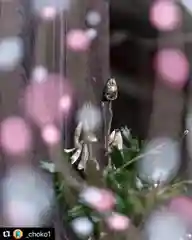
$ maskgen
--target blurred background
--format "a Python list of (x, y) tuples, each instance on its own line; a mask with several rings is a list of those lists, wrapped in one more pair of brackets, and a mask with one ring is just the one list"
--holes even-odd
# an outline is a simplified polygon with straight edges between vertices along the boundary
[[(120, 90), (120, 94), (119, 98), (114, 104), (114, 127), (127, 124), (133, 131), (133, 133), (145, 139), (148, 134), (149, 130), (150, 117), (152, 113), (153, 92), (155, 89), (154, 83), (158, 78), (154, 68), (154, 58), (157, 51), (161, 49), (162, 41), (165, 47), (181, 47), (184, 51), (190, 60), (192, 22), (190, 10), (190, 1), (179, 1), (178, 3), (182, 11), (182, 23), (179, 31), (159, 32), (150, 19), (150, 14), (153, 1), (149, 0), (137, 1), (139, 0), (124, 0), (118, 1), (112, 0), (110, 7), (110, 61), (112, 74), (116, 77)], [(161, 98), (159, 102), (164, 109), (159, 118), (159, 123), (171, 122), (168, 127), (173, 124), (174, 120), (178, 118), (178, 114), (180, 114), (180, 120), (178, 120), (182, 126), (182, 115), (184, 110), (184, 106), (179, 95), (176, 98), (177, 91), (174, 92), (168, 87), (161, 91)], [(171, 107), (165, 111), (165, 105), (169, 103)], [(166, 13), (162, 10), (162, 19), (166, 17)], [(158, 126), (155, 131), (159, 131), (163, 127)], [(187, 95), (183, 87), (183, 97)], [(174, 106), (179, 108), (173, 111)], [(170, 111), (172, 114), (164, 114)], [(159, 86), (160, 89), (165, 87)], [(177, 125), (177, 130), (180, 131)], [(175, 112), (177, 116), (175, 119)]]
[(124, 125), (128, 125), (136, 135), (142, 138), (146, 137), (152, 105), (152, 91), (155, 74), (153, 68), (153, 58), (157, 48), (157, 43), (158, 31), (150, 24), (149, 17), (149, 10), (151, 1), (147, 0), (141, 1), (124, 1), (126, 0), (116, 1), (111, 0), (110, 9), (110, 59), (112, 75), (114, 75), (117, 80), (118, 85), (120, 89), (120, 96), (114, 104), (114, 126), (117, 127)]
[[(12, 199), (12, 191), (8, 191), (9, 187), (9, 177), (12, 176), (14, 191), (17, 191), (18, 185), (25, 182), (26, 175), (28, 176), (32, 166), (38, 169), (40, 159), (57, 161), (57, 154), (52, 156), (51, 144), (58, 143), (61, 131), (65, 138), (65, 147), (69, 147), (73, 141), (73, 134), (76, 124), (76, 109), (87, 101), (91, 101), (96, 105), (101, 106), (101, 98), (104, 86), (108, 78), (115, 77), (119, 90), (119, 98), (113, 102), (113, 116), (112, 129), (126, 126), (132, 130), (133, 135), (143, 139), (150, 139), (163, 136), (182, 143), (184, 155), (182, 155), (182, 169), (189, 171), (187, 178), (192, 176), (191, 162), (186, 150), (184, 132), (188, 128), (190, 137), (188, 150), (191, 149), (192, 136), (190, 132), (192, 121), (186, 126), (187, 113), (191, 114), (191, 97), (190, 68), (192, 57), (192, 21), (190, 1), (185, 0), (178, 2), (175, 6), (174, 1), (164, 0), (157, 1), (161, 6), (153, 9), (155, 1), (149, 0), (111, 0), (109, 4), (103, 0), (75, 1), (16, 0), (12, 1), (0, 1), (0, 51), (0, 91), (1, 149), (1, 176), (5, 181), (3, 190), (6, 194), (3, 204), (7, 203), (8, 212), (4, 213), (6, 221), (1, 221), (10, 225), (17, 223), (17, 216), (12, 214), (14, 207), (22, 208), (23, 202), (27, 205), (25, 211), (35, 212), (28, 204), (32, 194), (37, 197), (34, 202), (34, 209), (39, 208), (38, 201), (42, 202), (42, 207), (38, 213), (46, 211), (43, 204), (45, 199), (50, 199), (47, 208), (54, 202), (52, 188), (49, 183), (50, 193), (46, 188), (44, 180), (36, 178), (42, 188), (37, 191), (33, 171), (31, 177), (22, 190), (20, 195), (21, 199)], [(91, 8), (101, 20), (95, 27), (86, 22), (85, 18), (87, 13)], [(33, 216), (28, 222), (33, 225), (40, 220)], [(15, 171), (14, 166), (18, 168), (27, 166), (27, 169)], [(64, 89), (62, 97), (58, 93), (58, 89)], [(25, 212), (21, 218), (21, 223), (25, 221)], [(88, 37), (87, 30), (92, 30), (92, 35)], [(33, 185), (33, 191), (29, 192), (29, 186)], [(157, 57), (163, 48), (164, 54)], [(55, 219), (60, 219), (58, 211)], [(13, 115), (22, 116), (15, 119)], [(104, 159), (103, 148), (100, 149)], [(16, 185), (14, 179), (19, 179)], [(65, 85), (58, 85), (61, 81)], [(37, 192), (42, 191), (44, 195)], [(38, 82), (43, 82), (42, 86)], [(47, 122), (52, 124), (47, 126)], [(101, 155), (97, 158), (102, 159)]]

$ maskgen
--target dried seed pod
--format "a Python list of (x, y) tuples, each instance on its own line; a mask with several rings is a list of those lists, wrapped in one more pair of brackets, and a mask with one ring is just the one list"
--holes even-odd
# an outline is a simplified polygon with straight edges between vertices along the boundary
[(117, 81), (113, 78), (110, 78), (107, 82), (105, 87), (104, 90), (104, 99), (108, 101), (112, 101), (116, 99), (117, 99), (118, 95), (118, 88), (116, 82)]
[(85, 170), (86, 168), (87, 161), (89, 160), (89, 150), (87, 144), (83, 144), (81, 156), (81, 159), (78, 165), (78, 169), (81, 170)]
[(76, 161), (77, 163), (77, 161), (79, 158), (82, 152), (82, 146), (83, 148), (82, 144), (81, 147), (77, 149), (73, 155), (71, 157), (71, 164), (74, 164)]
[(84, 134), (84, 138), (85, 142), (92, 143), (98, 142), (98, 140), (96, 136), (93, 132), (85, 132)]
[(80, 148), (81, 144), (81, 142), (80, 138), (82, 133), (83, 125), (81, 122), (79, 122), (75, 130), (74, 137), (74, 142), (75, 148)]

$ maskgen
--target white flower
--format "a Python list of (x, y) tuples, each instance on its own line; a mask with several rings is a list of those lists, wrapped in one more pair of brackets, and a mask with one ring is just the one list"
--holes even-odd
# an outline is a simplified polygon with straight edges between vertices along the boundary
[(83, 126), (84, 131), (95, 131), (101, 124), (101, 114), (99, 108), (90, 103), (85, 103), (81, 109), (78, 112), (77, 116), (78, 122), (81, 122)]
[(88, 218), (84, 217), (80, 217), (75, 219), (71, 222), (71, 225), (75, 233), (83, 237), (90, 236), (92, 234), (93, 230), (93, 224)]
[(143, 189), (144, 186), (141, 180), (137, 177), (136, 178), (136, 186), (139, 190)]
[(90, 205), (94, 203), (100, 202), (102, 199), (102, 195), (100, 189), (99, 189), (95, 187), (89, 187), (87, 188), (86, 188), (81, 192), (79, 197), (81, 202), (88, 204), (90, 204)]
[(109, 137), (109, 141), (108, 144), (109, 144), (109, 148), (113, 147), (113, 146), (118, 148), (118, 150), (122, 150), (123, 148), (123, 140), (120, 130), (116, 130), (112, 131), (112, 132)]
[(121, 130), (123, 137), (125, 137), (125, 139), (129, 140), (130, 138), (130, 129), (129, 129), (125, 126), (126, 127), (122, 127)]

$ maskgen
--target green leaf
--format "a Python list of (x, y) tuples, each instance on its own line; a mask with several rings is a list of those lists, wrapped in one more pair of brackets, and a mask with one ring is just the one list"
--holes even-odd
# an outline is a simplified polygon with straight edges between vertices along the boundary
[(86, 216), (91, 219), (92, 219), (91, 217), (92, 213), (92, 209), (88, 208), (90, 207), (85, 206), (82, 204), (78, 204), (68, 211), (68, 218), (69, 220), (73, 220), (75, 218), (79, 217)]
[(127, 200), (126, 202), (127, 199), (125, 199), (119, 196), (117, 196), (116, 199), (116, 210), (121, 213), (126, 215), (130, 213), (131, 211), (131, 205), (127, 204)]
[(100, 235), (101, 233), (100, 228), (100, 224), (99, 223), (95, 223), (94, 226), (94, 231), (93, 236), (94, 234), (95, 239), (100, 239)]
[(145, 209), (144, 202), (143, 198), (137, 195), (137, 192), (134, 193), (134, 190), (131, 194), (127, 194), (127, 196), (117, 196), (117, 203), (116, 210), (121, 213), (128, 216), (130, 218), (131, 218), (134, 223), (138, 225), (141, 221), (143, 216), (145, 213)]
[(160, 201), (165, 201), (170, 199), (174, 197), (176, 197), (180, 195), (184, 192), (184, 186), (180, 186), (176, 188), (172, 188), (170, 185), (170, 189), (169, 187), (166, 191), (162, 191), (161, 193), (161, 189), (157, 195), (157, 200)]
[(63, 155), (66, 162), (67, 161), (71, 163), (71, 155), (72, 157), (73, 153), (71, 153), (63, 151)]
[(120, 187), (126, 190), (128, 190), (128, 188), (133, 187), (135, 182), (135, 173), (132, 171), (133, 172), (129, 171), (128, 171), (124, 169), (118, 172), (114, 173), (114, 177), (116, 181), (117, 182), (122, 186)]
[(140, 195), (138, 194), (137, 193), (137, 192), (133, 190), (134, 191), (129, 190), (129, 196), (128, 194), (129, 203), (132, 205), (133, 209), (135, 215), (139, 215), (143, 214), (145, 209), (144, 206), (144, 201)]
[(140, 147), (139, 140), (135, 138), (136, 139), (132, 139), (131, 142), (131, 149), (136, 152), (139, 152), (140, 151)]
[(135, 163), (129, 164), (131, 161), (139, 155), (139, 153), (134, 151), (131, 149), (127, 150), (124, 150), (123, 155), (124, 153), (124, 160), (125, 164), (129, 165), (125, 168), (130, 169), (136, 168), (135, 167)]
[(79, 211), (68, 211), (68, 215), (67, 213), (68, 217), (68, 221), (71, 221), (76, 218), (85, 216), (85, 215), (82, 209), (77, 210)]
[(117, 148), (118, 147), (113, 147), (112, 150), (111, 155), (110, 153), (112, 163), (114, 164), (115, 168), (119, 168), (120, 167), (124, 164), (124, 157), (122, 151)]
[(109, 171), (108, 172), (105, 176), (105, 182), (107, 187), (116, 192), (117, 191), (118, 193), (119, 189), (119, 184), (116, 180), (114, 176), (113, 172)]

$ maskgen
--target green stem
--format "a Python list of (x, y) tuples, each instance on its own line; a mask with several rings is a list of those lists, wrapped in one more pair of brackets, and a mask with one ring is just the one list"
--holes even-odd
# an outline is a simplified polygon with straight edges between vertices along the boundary
[(127, 167), (135, 162), (136, 162), (140, 159), (150, 154), (157, 154), (156, 150), (161, 147), (162, 147), (163, 144), (162, 144), (160, 145), (159, 145), (150, 151), (146, 153), (140, 154), (142, 155), (137, 156), (131, 160), (127, 162), (122, 166), (119, 168), (115, 170), (117, 171), (114, 171), (115, 173), (122, 170), (123, 169)]

